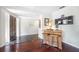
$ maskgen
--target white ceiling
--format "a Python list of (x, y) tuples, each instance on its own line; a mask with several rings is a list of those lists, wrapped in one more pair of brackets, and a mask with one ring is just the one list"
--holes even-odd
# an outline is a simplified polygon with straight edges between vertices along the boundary
[(5, 8), (12, 13), (14, 13), (16, 15), (23, 17), (38, 17), (39, 15), (50, 16), (51, 16), (53, 12), (58, 10), (59, 8), (59, 6), (4, 6), (4, 8)]

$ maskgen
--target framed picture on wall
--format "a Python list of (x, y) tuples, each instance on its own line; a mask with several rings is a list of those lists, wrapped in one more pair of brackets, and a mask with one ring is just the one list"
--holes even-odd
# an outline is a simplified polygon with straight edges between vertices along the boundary
[(55, 24), (62, 25), (69, 25), (73, 24), (73, 16), (66, 16), (68, 17), (64, 17), (63, 19), (61, 18), (55, 19)]
[(68, 16), (68, 24), (73, 24), (73, 16)]
[(48, 26), (49, 24), (49, 18), (44, 18), (44, 26)]

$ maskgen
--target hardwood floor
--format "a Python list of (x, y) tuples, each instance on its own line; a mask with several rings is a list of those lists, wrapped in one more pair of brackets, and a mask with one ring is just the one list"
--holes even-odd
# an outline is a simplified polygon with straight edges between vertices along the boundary
[[(21, 40), (20, 43), (18, 43), (7, 45), (3, 47), (0, 48), (0, 52), (79, 52), (79, 49), (76, 48), (72, 46), (65, 43), (63, 43), (63, 47), (62, 51), (55, 47), (47, 45), (48, 44), (42, 44), (42, 40), (38, 39), (35, 34), (35, 37), (31, 37), (30, 39), (27, 39), (27, 37), (23, 38), (25, 37), (21, 37), (22, 42)], [(28, 37), (30, 37), (29, 35)]]
[[(5, 46), (1, 48), (0, 49), (1, 52), (58, 52), (60, 50), (58, 49), (45, 44), (40, 44), (39, 40), (40, 41), (41, 40), (35, 39), (34, 38), (34, 42), (26, 42), (28, 41), (24, 42), (18, 44), (10, 45)], [(32, 41), (33, 41), (33, 40), (32, 39)]]

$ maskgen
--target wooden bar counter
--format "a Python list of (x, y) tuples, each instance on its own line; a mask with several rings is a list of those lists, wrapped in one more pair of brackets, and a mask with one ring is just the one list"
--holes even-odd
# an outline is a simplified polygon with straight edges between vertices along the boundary
[(43, 36), (44, 34), (44, 39), (43, 43), (56, 47), (62, 50), (62, 30), (57, 30), (59, 29), (55, 30), (51, 29), (48, 29), (44, 30)]

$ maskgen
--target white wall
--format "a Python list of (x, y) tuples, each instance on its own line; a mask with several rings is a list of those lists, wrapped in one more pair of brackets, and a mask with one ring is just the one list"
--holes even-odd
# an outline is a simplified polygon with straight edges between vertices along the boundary
[(79, 7), (75, 6), (71, 7), (66, 7), (62, 9), (60, 9), (60, 10), (53, 13), (52, 16), (53, 19), (57, 19), (57, 18), (61, 17), (61, 15), (67, 16), (71, 16), (72, 15), (74, 17), (73, 22), (74, 20), (74, 24), (70, 25), (59, 25), (59, 28), (63, 30), (63, 41), (76, 47), (79, 48)]
[[(52, 20), (52, 17), (51, 16), (53, 16), (51, 14), (47, 16), (46, 15), (42, 15), (39, 17), (39, 20), (40, 20), (40, 26), (41, 26), (41, 28), (38, 28), (38, 33), (39, 35), (38, 36), (40, 39), (44, 39), (43, 33), (44, 29), (47, 29), (48, 28), (48, 26), (44, 26), (44, 18), (50, 18), (50, 20)], [(54, 21), (52, 21), (52, 25), (53, 25), (52, 27), (55, 28), (55, 26), (54, 26)], [(51, 15), (51, 16), (50, 15)]]
[(4, 9), (0, 8), (0, 47), (4, 45), (5, 45), (5, 41), (8, 42), (9, 42), (9, 22), (8, 24), (9, 20), (9, 14), (7, 12), (6, 13)]
[(43, 34), (42, 35), (43, 31), (43, 24), (44, 26), (43, 21), (44, 21), (43, 16), (40, 16), (39, 18), (40, 24), (40, 28), (38, 28), (38, 36), (40, 39), (44, 39)]
[(20, 33), (20, 18), (18, 16), (16, 19), (16, 36), (17, 38), (16, 43), (19, 43), (19, 39)]
[(21, 25), (20, 29), (21, 33), (19, 34), (22, 36), (27, 35), (38, 34), (38, 19), (34, 19), (30, 18), (31, 19), (25, 18), (21, 18), (20, 21), (20, 27)]
[(20, 29), (21, 32), (21, 36), (27, 35), (38, 34), (39, 34), (39, 37), (42, 38), (43, 38), (42, 35), (42, 29), (39, 28), (39, 22), (40, 18), (42, 21), (44, 17), (50, 17), (51, 19), (51, 15), (47, 14), (43, 15), (45, 14), (40, 14), (39, 16), (38, 12), (36, 12), (37, 16), (33, 15), (32, 17), (21, 17), (20, 22), (21, 26), (20, 24), (21, 28), (20, 26), (21, 30)]
[[(9, 44), (10, 42), (10, 26), (9, 28), (10, 24), (9, 21), (10, 21), (9, 17), (10, 19), (10, 15), (12, 15), (12, 14), (8, 12), (8, 11), (1, 7), (0, 8), (0, 47), (4, 46), (5, 44)], [(17, 29), (16, 27), (17, 33), (17, 38), (19, 35), (19, 18), (17, 16), (16, 20), (17, 18), (17, 27), (16, 25)]]

